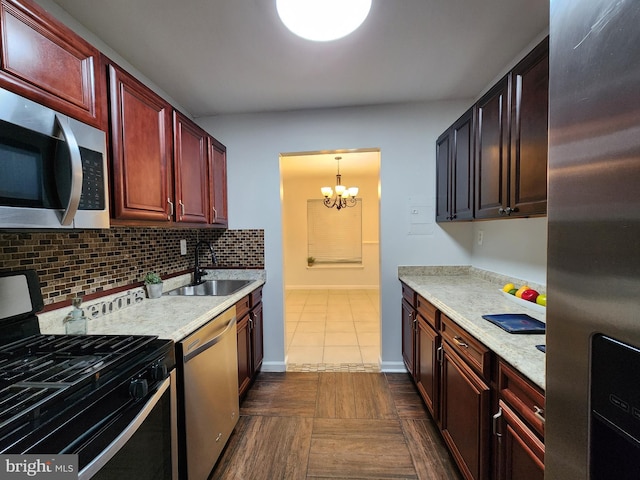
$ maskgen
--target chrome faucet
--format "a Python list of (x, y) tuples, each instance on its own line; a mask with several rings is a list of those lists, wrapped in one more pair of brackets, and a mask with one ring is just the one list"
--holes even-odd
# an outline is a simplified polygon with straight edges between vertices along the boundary
[(217, 259), (213, 249), (210, 243), (206, 241), (201, 241), (196, 244), (195, 251), (194, 271), (193, 280), (193, 285), (196, 285), (200, 283), (204, 272), (199, 265), (199, 257), (200, 247), (204, 246), (208, 248), (212, 258), (213, 265), (217, 265)]

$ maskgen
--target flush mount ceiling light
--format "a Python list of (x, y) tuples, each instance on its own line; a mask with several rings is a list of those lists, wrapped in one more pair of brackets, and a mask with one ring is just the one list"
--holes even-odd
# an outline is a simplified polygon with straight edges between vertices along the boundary
[(327, 208), (331, 208), (335, 207), (339, 210), (346, 207), (352, 207), (356, 205), (356, 196), (359, 190), (358, 187), (351, 187), (347, 188), (341, 184), (341, 177), (339, 167), (339, 162), (342, 157), (338, 156), (334, 158), (338, 161), (338, 168), (336, 177), (335, 194), (333, 189), (330, 187), (322, 187), (321, 192), (324, 197), (324, 204)]
[(295, 34), (303, 38), (314, 41), (329, 41), (341, 38), (353, 32), (363, 23), (369, 12), (372, 0), (276, 0), (276, 7), (279, 15), (285, 26)]

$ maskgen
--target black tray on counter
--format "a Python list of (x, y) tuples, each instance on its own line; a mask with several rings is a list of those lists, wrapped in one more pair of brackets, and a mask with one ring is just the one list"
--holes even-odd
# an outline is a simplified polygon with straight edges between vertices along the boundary
[(500, 327), (509, 333), (520, 334), (541, 334), (546, 332), (546, 324), (526, 314), (495, 314), (493, 315), (483, 315), (482, 318)]

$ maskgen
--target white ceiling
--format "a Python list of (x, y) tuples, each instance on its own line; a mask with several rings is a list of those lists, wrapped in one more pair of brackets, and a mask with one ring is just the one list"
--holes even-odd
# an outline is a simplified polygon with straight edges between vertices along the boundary
[(476, 97), (514, 57), (548, 27), (549, 0), (375, 0), (365, 24), (351, 36), (329, 43), (313, 43), (294, 36), (278, 20), (274, 0), (53, 0), (161, 88), (191, 114), (198, 117), (222, 114), (336, 107)]

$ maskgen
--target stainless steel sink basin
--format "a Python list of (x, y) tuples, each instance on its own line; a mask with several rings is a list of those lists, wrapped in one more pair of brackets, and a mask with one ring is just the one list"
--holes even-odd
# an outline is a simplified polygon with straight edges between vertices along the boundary
[(253, 281), (251, 280), (229, 280), (207, 280), (197, 285), (190, 285), (177, 288), (166, 293), (166, 295), (175, 296), (224, 296), (229, 295), (239, 290)]

